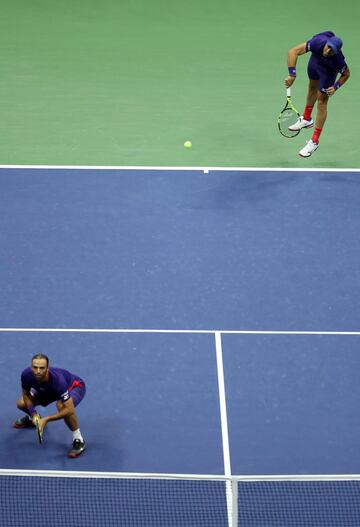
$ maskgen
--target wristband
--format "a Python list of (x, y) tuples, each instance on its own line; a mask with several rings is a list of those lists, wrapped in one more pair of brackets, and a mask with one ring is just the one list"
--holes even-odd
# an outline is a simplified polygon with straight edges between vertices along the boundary
[(35, 414), (37, 413), (35, 408), (34, 406), (30, 406), (27, 408), (29, 412), (31, 417)]
[(338, 90), (341, 86), (339, 82), (337, 81), (334, 85), (335, 90)]
[(296, 77), (296, 68), (294, 67), (288, 67), (288, 71), (290, 76), (295, 77)]

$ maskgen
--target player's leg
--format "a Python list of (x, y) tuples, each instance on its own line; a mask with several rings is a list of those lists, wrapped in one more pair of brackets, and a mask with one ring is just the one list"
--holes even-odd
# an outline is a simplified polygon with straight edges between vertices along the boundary
[[(78, 429), (79, 427), (77, 416), (74, 408), (74, 412), (64, 418), (64, 422), (65, 422), (67, 426), (72, 432)], [(61, 401), (57, 401), (56, 405), (59, 412), (63, 409), (63, 404)]]
[(320, 66), (313, 57), (309, 60), (308, 73), (310, 80), (306, 107), (304, 111), (304, 118), (311, 119), (313, 124), (311, 116), (312, 110), (317, 101), (317, 111), (314, 131), (312, 137), (299, 152), (300, 157), (309, 157), (319, 148), (319, 139), (327, 114), (327, 101), (328, 97), (323, 93), (324, 86), (326, 88), (329, 81), (327, 70)]
[(317, 101), (317, 111), (314, 131), (312, 136), (303, 149), (300, 150), (299, 155), (303, 157), (309, 157), (319, 146), (319, 141), (327, 116), (327, 109), (329, 97), (326, 93), (326, 89), (334, 84), (336, 79), (336, 72), (329, 72), (328, 70), (318, 67), (319, 77), (319, 88), (316, 95)]
[(327, 117), (327, 110), (328, 102), (329, 98), (326, 92), (326, 89), (335, 84), (337, 74), (336, 71), (329, 71), (325, 69), (320, 69), (320, 75), (319, 90), (317, 94), (317, 112), (314, 132), (311, 140), (317, 145), (321, 134)]
[(315, 79), (309, 79), (308, 92), (307, 92), (305, 108), (303, 113), (295, 124), (289, 127), (289, 129), (294, 131), (303, 129), (304, 128), (310, 128), (314, 126), (314, 121), (311, 116), (313, 109), (317, 99), (317, 95), (319, 87), (319, 80)]
[(319, 87), (319, 80), (317, 79), (309, 79), (308, 90), (306, 101), (306, 104), (304, 110), (304, 118), (308, 121), (310, 121), (313, 108), (317, 100)]
[(317, 66), (317, 62), (312, 55), (308, 63), (307, 72), (309, 80), (308, 89), (304, 111), (302, 117), (301, 128), (309, 128), (314, 125), (314, 121), (312, 117), (312, 112), (314, 107), (317, 100), (317, 94), (319, 89), (320, 79), (320, 75)]
[[(72, 433), (73, 437), (72, 447), (68, 453), (69, 457), (73, 458), (77, 457), (83, 453), (85, 449), (85, 441), (82, 437), (76, 412), (75, 407), (80, 403), (83, 398), (85, 394), (86, 390), (85, 386), (80, 386), (72, 389), (70, 393), (74, 408), (73, 412), (64, 418), (65, 423)], [(56, 403), (58, 411), (62, 410), (63, 404), (60, 400)]]
[(316, 144), (320, 143), (319, 142), (320, 135), (323, 129), (327, 116), (327, 110), (328, 102), (329, 98), (326, 92), (326, 89), (334, 85), (337, 75), (336, 71), (330, 71), (326, 69), (320, 68), (319, 69), (320, 78), (319, 83), (319, 88), (317, 94), (317, 112), (314, 132), (311, 140)]
[[(24, 412), (26, 415), (20, 418), (13, 422), (13, 427), (16, 428), (21, 429), (25, 428), (34, 427), (30, 415), (30, 413), (25, 403), (23, 396), (21, 395), (19, 399), (17, 400), (16, 404), (18, 409)], [(31, 395), (27, 395), (34, 407), (38, 406), (40, 404), (36, 397)]]
[(313, 127), (314, 123), (312, 116), (312, 112), (314, 107), (317, 100), (317, 96), (320, 84), (320, 73), (318, 70), (318, 65), (315, 59), (311, 56), (308, 64), (307, 71), (308, 76), (309, 80), (308, 89), (304, 111), (302, 115), (299, 120), (299, 129), (305, 128), (309, 128)]
[(310, 157), (315, 150), (319, 147), (319, 141), (320, 135), (323, 129), (327, 116), (327, 112), (328, 96), (320, 91), (319, 90), (317, 98), (317, 112), (314, 131), (311, 139), (307, 143), (299, 152), (300, 157)]
[[(324, 126), (327, 116), (327, 108), (329, 97), (325, 94), (319, 91), (318, 93), (317, 102), (317, 113), (315, 123), (315, 129), (318, 128), (316, 129), (322, 130)], [(318, 138), (317, 136), (317, 141), (315, 142), (318, 142)]]

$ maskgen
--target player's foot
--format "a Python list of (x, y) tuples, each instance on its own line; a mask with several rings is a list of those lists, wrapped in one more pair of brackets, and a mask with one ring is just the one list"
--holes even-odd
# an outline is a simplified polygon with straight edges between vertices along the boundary
[(35, 425), (32, 422), (31, 418), (27, 415), (20, 418), (13, 422), (13, 427), (19, 429), (29, 428), (33, 427), (34, 429)]
[(78, 439), (75, 439), (72, 444), (72, 448), (71, 449), (68, 453), (68, 457), (73, 458), (75, 458), (81, 455), (85, 450), (85, 441), (82, 441)]
[(303, 116), (299, 116), (301, 117), (292, 125), (287, 128), (291, 131), (298, 131), (304, 128), (309, 128), (313, 127), (314, 123), (314, 121), (312, 118), (309, 120), (305, 120)]
[(306, 143), (305, 147), (304, 147), (299, 151), (299, 155), (302, 157), (310, 157), (315, 151), (319, 146), (319, 144), (314, 142), (311, 140)]

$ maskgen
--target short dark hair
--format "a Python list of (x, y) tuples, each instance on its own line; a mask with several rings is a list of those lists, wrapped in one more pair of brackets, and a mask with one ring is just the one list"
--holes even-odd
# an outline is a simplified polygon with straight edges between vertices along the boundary
[(34, 359), (45, 359), (47, 363), (47, 368), (49, 364), (49, 359), (45, 354), (39, 353), (35, 355), (32, 358), (31, 363), (32, 363)]

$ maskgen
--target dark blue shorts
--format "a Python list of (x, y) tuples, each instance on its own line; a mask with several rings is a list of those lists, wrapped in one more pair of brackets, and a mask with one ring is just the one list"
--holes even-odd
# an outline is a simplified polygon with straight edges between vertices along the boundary
[(69, 394), (73, 400), (73, 403), (75, 407), (81, 402), (84, 397), (86, 392), (86, 388), (85, 384), (82, 385), (73, 387), (70, 391), (69, 389)]
[[(85, 395), (86, 391), (86, 387), (84, 383), (80, 383), (76, 380), (73, 385), (69, 389), (69, 395), (72, 399), (75, 407), (81, 402)], [(57, 400), (45, 396), (41, 397), (41, 395), (36, 396), (37, 403), (44, 407), (45, 407), (52, 403), (56, 402)]]
[(327, 88), (334, 85), (337, 77), (337, 71), (325, 67), (318, 62), (314, 56), (311, 56), (309, 61), (307, 70), (309, 79), (314, 80), (319, 80), (319, 90), (323, 92)]

